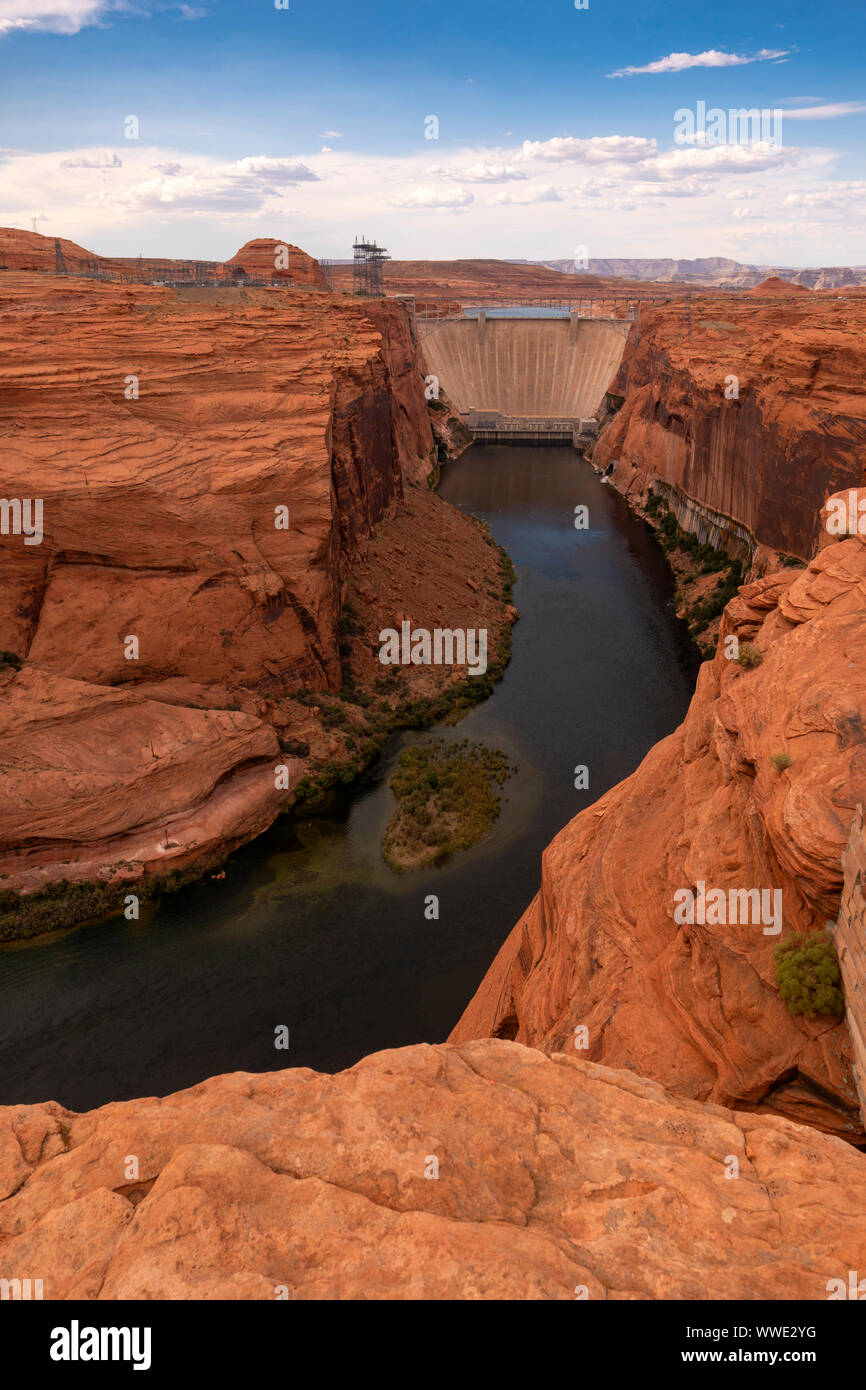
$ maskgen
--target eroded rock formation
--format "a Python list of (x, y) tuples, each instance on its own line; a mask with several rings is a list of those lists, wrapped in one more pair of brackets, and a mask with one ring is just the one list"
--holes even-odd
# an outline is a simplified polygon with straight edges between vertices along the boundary
[(617, 378), (610, 389), (625, 402), (601, 435), (593, 454), (594, 464), (604, 469), (613, 464), (613, 483), (633, 500), (656, 487), (663, 491), (684, 527), (714, 541), (727, 540), (754, 555), (756, 546), (808, 560), (816, 545), (818, 510), (829, 493), (863, 482), (866, 439), (866, 347), (866, 298), (814, 294), (782, 282), (779, 286), (755, 291), (755, 298), (703, 297), (684, 304), (642, 305), (639, 335), (633, 331)]
[[(760, 923), (675, 923), (674, 893), (698, 886), (782, 889), (785, 931), (823, 925), (838, 907), (842, 850), (864, 783), (866, 542), (824, 531), (808, 569), (780, 571), (746, 586), (725, 613), (717, 656), (704, 666), (687, 720), (637, 770), (564, 829), (544, 854), (541, 892), (505, 944), (448, 1045), (383, 1052), (332, 1078), (306, 1070), (217, 1077), (176, 1096), (127, 1102), (77, 1116), (54, 1102), (0, 1109), (0, 1257), (4, 1279), (42, 1277), (46, 1298), (813, 1298), (866, 1262), (866, 1159), (841, 1138), (863, 1142), (844, 1025), (791, 1018), (773, 985), (772, 946)], [(311, 684), (329, 701), (348, 670), (363, 686), (377, 672), (368, 632), (406, 617), (425, 626), (498, 624), (498, 556), (477, 526), (422, 490), (436, 453), (406, 310), (396, 304), (340, 305), (327, 296), (281, 290), (196, 296), (7, 273), (0, 339), (29, 345), (0, 375), (5, 495), (42, 498), (44, 541), (0, 537), (0, 873), (3, 886), (33, 888), (53, 879), (135, 875), (207, 856), (256, 834), (276, 812), (275, 760), (299, 777), (307, 755), (286, 749), (340, 741), (299, 686)], [(829, 308), (826, 361), (781, 323), (790, 354), (771, 390), (759, 372), (774, 320), (757, 298), (744, 313), (742, 423), (723, 423), (716, 394), (735, 311), (678, 346), (669, 307), (652, 311), (622, 382), (626, 405), (601, 442), (623, 491), (662, 479), (749, 528), (767, 514), (763, 545), (810, 554), (816, 532), (800, 510), (836, 485), (859, 482), (860, 407), (855, 309)], [(726, 658), (725, 638), (735, 636), (760, 654), (748, 667)], [(751, 486), (735, 453), (757, 429)], [(412, 690), (432, 695), (441, 676), (425, 670)], [(277, 506), (290, 507), (288, 531), (272, 526)], [(130, 634), (141, 646), (135, 666), (123, 654)]]
[(288, 285), (320, 290), (327, 289), (326, 279), (317, 260), (292, 243), (275, 238), (257, 238), (249, 241), (226, 262), (150, 257), (107, 257), (88, 250), (65, 238), (56, 238), (9, 227), (0, 227), (0, 270), (97, 275), (113, 279), (150, 283), (154, 281), (192, 279), (198, 282), (243, 278), (283, 281)]
[[(866, 1162), (850, 1146), (779, 1119), (736, 1113), (671, 1097), (650, 1081), (563, 1055), (550, 1058), (508, 1042), (486, 1041), (459, 1046), (419, 1046), (376, 1054), (333, 1078), (306, 1070), (222, 1076), (163, 1100), (136, 1100), (75, 1116), (54, 1103), (0, 1109), (0, 1255), (6, 1278), (42, 1276), (45, 1299), (646, 1299), (827, 1299), (828, 1284), (866, 1261)], [(138, 1175), (129, 1177), (129, 1155), (137, 1157)]]
[(290, 284), (325, 290), (328, 284), (318, 262), (297, 246), (274, 238), (257, 238), (248, 242), (228, 261), (217, 268), (216, 275), (219, 279), (242, 275), (252, 278), (283, 280)]
[(57, 249), (58, 245), (66, 268), (72, 274), (90, 270), (97, 258), (83, 247), (65, 238), (53, 238), (16, 228), (0, 227), (0, 271), (54, 272), (57, 265)]
[[(339, 759), (352, 734), (324, 729), (315, 706), (292, 699), (301, 690), (338, 693), (351, 643), (340, 624), (349, 581), (379, 597), (392, 590), (415, 623), (440, 612), (444, 596), (455, 600), (446, 625), (507, 627), (503, 605), (491, 602), (484, 580), (500, 582), (498, 557), (475, 524), (423, 490), (437, 453), (409, 312), (397, 301), (360, 304), (288, 289), (190, 291), (10, 272), (3, 277), (0, 340), (18, 345), (0, 366), (0, 421), (6, 441), (0, 483), (2, 497), (41, 503), (41, 540), (15, 533), (14, 516), (0, 539), (0, 743), (4, 748), (0, 813), (0, 880), (6, 889), (32, 890), (56, 879), (126, 877), (194, 862), (264, 829), (287, 797), (274, 794), (274, 766), (286, 764), (292, 784), (306, 771), (303, 758)], [(378, 528), (393, 542), (391, 558), (366, 580), (367, 551)], [(445, 686), (452, 672), (437, 667), (426, 686)], [(353, 638), (362, 649), (372, 636), (362, 621)]]
[[(555, 1053), (573, 1044), (577, 1027), (588, 1028), (588, 1058), (652, 1077), (678, 1094), (747, 1109), (770, 1110), (863, 1141), (847, 1033), (843, 1023), (792, 1018), (776, 991), (772, 950), (779, 938), (751, 920), (721, 925), (676, 924), (674, 895), (680, 889), (765, 887), (782, 890), (783, 933), (821, 927), (836, 914), (842, 882), (841, 856), (856, 806), (866, 798), (866, 636), (862, 616), (866, 585), (866, 539), (852, 535), (827, 544), (804, 571), (786, 570), (744, 587), (726, 611), (716, 657), (702, 666), (693, 702), (681, 728), (653, 748), (637, 771), (568, 824), (543, 854), (541, 891), (502, 947), (451, 1039), (501, 1035)], [(725, 656), (725, 637), (734, 635), (758, 649), (761, 662), (750, 670)], [(791, 765), (779, 770), (773, 758), (788, 753)]]

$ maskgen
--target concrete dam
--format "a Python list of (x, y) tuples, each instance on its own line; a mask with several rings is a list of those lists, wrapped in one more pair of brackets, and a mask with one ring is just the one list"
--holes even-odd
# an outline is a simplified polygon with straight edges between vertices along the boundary
[(570, 313), (529, 316), (504, 310), (465, 310), (463, 316), (418, 323), (427, 370), (435, 378), (478, 440), (536, 439), (541, 442), (592, 435), (606, 394), (618, 370), (632, 322)]

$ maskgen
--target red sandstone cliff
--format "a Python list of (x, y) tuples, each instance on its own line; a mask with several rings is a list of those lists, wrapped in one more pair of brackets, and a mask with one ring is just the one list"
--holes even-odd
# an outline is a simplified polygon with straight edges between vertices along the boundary
[[(551, 1058), (508, 1042), (485, 1041), (454, 1048), (420, 1046), (376, 1054), (333, 1078), (304, 1070), (222, 1076), (165, 1099), (135, 1100), (76, 1116), (54, 1104), (0, 1108), (0, 1248), (4, 1277), (42, 1276), (45, 1299), (648, 1299), (827, 1299), (829, 1282), (866, 1263), (866, 1160), (846, 1144), (773, 1117), (745, 1115), (673, 1098), (648, 1080), (565, 1056)], [(129, 1154), (139, 1160), (138, 1178), (129, 1179)], [(732, 1156), (739, 1164), (738, 1180), (728, 1181)]]
[[(4, 1277), (43, 1276), (46, 1298), (272, 1298), (282, 1286), (292, 1298), (678, 1298), (826, 1299), (828, 1284), (866, 1261), (866, 1160), (847, 1145), (767, 1111), (860, 1139), (844, 1028), (790, 1019), (772, 985), (771, 939), (754, 926), (674, 926), (673, 891), (693, 884), (781, 886), (787, 929), (819, 924), (836, 910), (848, 821), (864, 794), (862, 609), (866, 585), (866, 543), (851, 537), (827, 545), (803, 573), (783, 572), (746, 587), (727, 611), (722, 632), (753, 640), (764, 660), (749, 671), (718, 656), (704, 667), (687, 721), (627, 779), (564, 829), (544, 856), (542, 891), (501, 951), (449, 1046), (383, 1052), (332, 1079), (306, 1070), (215, 1078), (177, 1096), (112, 1105), (79, 1117), (52, 1103), (0, 1109), (0, 1246)], [(7, 277), (0, 342), (25, 324), (28, 358), (2, 366), (0, 412), (10, 445), (2, 492), (45, 497), (45, 542), (33, 548), (10, 536), (0, 547), (1, 646), (25, 658), (22, 671), (0, 671), (3, 884), (177, 862), (254, 833), (276, 810), (271, 773), (296, 681), (335, 685), (341, 669), (336, 618), (346, 588), (378, 618), (400, 599), (412, 614), (476, 610), (486, 568), (468, 521), (402, 480), (423, 475), (431, 446), (408, 328), (398, 305), (297, 307), (283, 291), (185, 302), (166, 292), (63, 282), (61, 298), (34, 277)], [(116, 652), (130, 631), (146, 638), (134, 680)], [(275, 536), (264, 519), (283, 501), (293, 510), (290, 533)], [(576, 1026), (588, 1027), (589, 1052), (574, 1051)], [(136, 401), (122, 391), (131, 372), (143, 387)], [(781, 749), (793, 759), (781, 772), (769, 760)], [(740, 1161), (739, 1181), (727, 1181), (729, 1155)], [(419, 533), (430, 571), (419, 575)]]
[[(483, 582), (497, 577), (497, 557), (472, 521), (408, 483), (425, 480), (435, 465), (435, 445), (408, 313), (398, 302), (352, 303), (290, 290), (173, 290), (8, 272), (0, 313), (0, 425), (7, 441), (0, 473), (0, 496), (42, 501), (44, 538), (32, 546), (19, 534), (0, 535), (0, 654), (0, 685), (0, 872), (3, 888), (32, 889), (53, 880), (125, 877), (203, 859), (264, 829), (286, 798), (274, 789), (274, 766), (286, 763), (293, 783), (305, 769), (296, 757), (280, 755), (280, 741), (311, 747), (314, 759), (340, 758), (351, 734), (329, 734), (311, 708), (291, 698), (302, 688), (336, 693), (343, 679), (340, 616), (349, 582), (413, 597), (412, 619), (423, 623), (450, 593), (449, 625), (502, 624)], [(366, 551), (380, 527), (395, 551), (370, 579)], [(288, 528), (276, 525), (278, 508), (288, 508)]]
[(639, 332), (633, 330), (612, 392), (625, 397), (623, 407), (603, 431), (592, 454), (595, 465), (604, 469), (613, 464), (613, 483), (634, 500), (660, 485), (682, 525), (718, 542), (718, 529), (744, 553), (758, 545), (807, 559), (815, 548), (818, 510), (828, 494), (863, 481), (866, 438), (866, 299), (814, 294), (785, 284), (785, 300), (766, 300), (766, 286), (749, 298), (694, 298), (690, 309), (682, 304), (642, 305)]
[[(772, 887), (783, 890), (783, 933), (821, 927), (837, 913), (842, 880), (841, 856), (855, 808), (866, 796), (866, 633), (862, 618), (866, 586), (866, 539), (854, 536), (826, 545), (805, 571), (784, 571), (745, 587), (726, 611), (717, 655), (702, 667), (690, 710), (679, 730), (653, 748), (637, 771), (567, 825), (543, 855), (541, 890), (503, 946), (451, 1037), (505, 1036), (553, 1053), (575, 1046), (575, 1028), (587, 1026), (589, 1059), (649, 1076), (678, 1094), (747, 1109), (770, 1110), (858, 1140), (862, 1132), (850, 1066), (850, 1044), (844, 1024), (792, 1018), (775, 987), (772, 951), (778, 937), (765, 935), (761, 925), (677, 925), (672, 916), (679, 889)], [(748, 670), (723, 655), (728, 634), (753, 642), (764, 659)], [(780, 772), (770, 759), (785, 751), (793, 761)]]
[[(334, 685), (340, 680), (335, 635), (342, 584), (359, 541), (402, 494), (402, 463), (415, 470), (417, 449), (430, 464), (433, 436), (414, 420), (396, 405), (381, 335), (366, 316), (263, 291), (232, 313), (206, 302), (187, 303), (164, 290), (69, 280), (59, 305), (56, 282), (8, 276), (0, 332), (23, 334), (23, 350), (4, 364), (0, 421), (10, 442), (3, 459), (3, 495), (43, 498), (45, 540), (29, 547), (17, 536), (2, 536), (4, 602), (0, 611), (0, 646), (76, 679), (115, 685), (168, 673), (198, 681), (229, 679)], [(121, 631), (139, 637), (140, 659), (132, 665), (125, 656)], [(279, 506), (289, 508), (288, 528), (275, 526)]]

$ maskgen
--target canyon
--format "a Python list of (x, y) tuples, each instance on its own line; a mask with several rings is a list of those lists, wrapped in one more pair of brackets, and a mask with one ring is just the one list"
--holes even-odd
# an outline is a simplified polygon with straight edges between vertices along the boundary
[[(499, 559), (475, 524), (440, 503), (425, 487), (438, 455), (408, 310), (396, 300), (360, 305), (310, 291), (282, 289), (191, 291), (7, 270), (1, 279), (0, 336), (25, 346), (0, 369), (0, 416), (7, 437), (1, 487), (6, 498), (31, 497), (38, 482), (46, 536), (37, 547), (12, 532), (0, 536), (0, 680), (4, 695), (0, 720), (4, 792), (0, 814), (0, 885), (28, 893), (57, 881), (124, 880), (206, 862), (263, 830), (291, 798), (275, 787), (274, 766), (287, 765), (290, 787), (326, 763), (351, 760), (351, 741), (369, 733), (361, 708), (342, 732), (324, 727), (320, 709), (339, 697), (353, 658), (375, 674), (366, 648), (380, 626), (406, 615), (432, 628), (443, 613), (457, 626), (485, 626), (500, 640), (512, 621), (485, 584), (501, 587)], [(451, 674), (436, 668), (405, 672), (381, 708), (446, 690)], [(354, 638), (343, 631), (350, 587), (361, 615)], [(422, 569), (421, 536), (439, 556)], [(310, 689), (324, 692), (319, 705), (293, 698)]]
[[(542, 856), (540, 891), (509, 935), (447, 1042), (381, 1051), (332, 1077), (307, 1068), (216, 1076), (180, 1093), (73, 1113), (55, 1101), (0, 1108), (0, 1262), (5, 1278), (45, 1272), (46, 1298), (825, 1299), (830, 1282), (866, 1261), (866, 1142), (845, 1022), (791, 1017), (775, 988), (771, 939), (753, 925), (675, 924), (674, 893), (699, 883), (781, 889), (786, 931), (820, 928), (839, 913), (843, 854), (864, 785), (866, 539), (827, 532), (827, 498), (863, 485), (865, 300), (765, 286), (752, 296), (712, 294), (643, 305), (612, 376), (592, 463), (631, 504), (663, 496), (684, 528), (743, 558), (748, 579), (723, 613), (715, 657), (703, 663), (685, 721), (624, 778), (565, 825)], [(502, 558), (481, 526), (428, 490), (444, 454), (461, 446), (460, 407), (424, 401), (427, 362), (407, 305), (392, 297), (362, 302), (306, 286), (192, 291), (45, 275), (53, 265), (13, 267), (31, 248), (10, 237), (0, 284), (0, 342), (26, 344), (0, 366), (4, 494), (44, 499), (44, 544), (0, 536), (0, 650), (14, 658), (0, 673), (0, 886), (31, 895), (60, 878), (135, 881), (164, 867), (200, 864), (261, 832), (287, 801), (274, 790), (274, 763), (287, 762), (292, 788), (331, 761), (355, 757), (368, 713), (346, 696), (353, 685), (369, 696), (378, 670), (369, 635), (384, 626), (487, 626), (506, 647), (515, 617), (502, 592)], [(387, 288), (451, 300), (569, 291), (560, 272), (493, 262), (390, 263)], [(435, 666), (407, 675), (402, 698), (435, 700), (454, 683)], [(725, 655), (728, 637), (758, 650), (751, 669)], [(275, 241), (221, 264), (261, 267)], [(125, 660), (126, 635), (139, 636), (140, 662)], [(289, 506), (290, 528), (273, 526), (278, 507)], [(321, 717), (339, 707), (350, 731)]]
[[(785, 931), (820, 929), (838, 912), (844, 850), (857, 805), (866, 793), (866, 761), (860, 728), (866, 696), (860, 647), (866, 574), (866, 544), (858, 535), (822, 549), (804, 571), (783, 570), (745, 586), (726, 610), (715, 658), (703, 664), (688, 716), (676, 734), (655, 747), (636, 772), (568, 825), (544, 853), (541, 892), (511, 934), (451, 1038), (502, 1036), (554, 1053), (564, 1051), (580, 1026), (588, 1029), (588, 1059), (648, 1075), (679, 1095), (745, 1108), (772, 1111), (863, 1143), (863, 1133), (845, 1025), (789, 1016), (775, 985), (771, 938), (749, 923), (720, 926), (674, 925), (675, 892), (703, 881), (724, 887), (770, 883), (783, 891)], [(723, 644), (728, 635), (753, 643), (763, 659), (752, 671), (725, 657)], [(779, 749), (791, 753), (791, 765), (780, 773), (771, 760)]]

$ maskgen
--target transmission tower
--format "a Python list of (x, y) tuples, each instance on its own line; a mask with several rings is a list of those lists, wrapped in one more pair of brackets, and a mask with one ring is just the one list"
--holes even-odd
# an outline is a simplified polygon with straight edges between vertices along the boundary
[(391, 258), (386, 249), (379, 247), (374, 240), (371, 244), (362, 237), (357, 239), (353, 245), (354, 256), (353, 277), (354, 294), (364, 296), (381, 296), (383, 292), (383, 263)]

